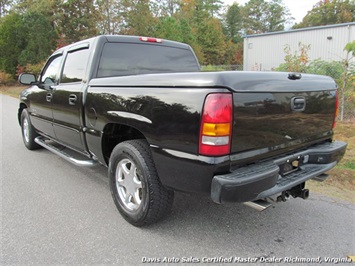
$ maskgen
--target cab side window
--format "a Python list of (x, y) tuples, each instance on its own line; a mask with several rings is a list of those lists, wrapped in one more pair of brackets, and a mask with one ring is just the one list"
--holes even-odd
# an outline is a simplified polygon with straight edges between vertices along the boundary
[(47, 65), (42, 73), (41, 78), (41, 83), (48, 86), (58, 84), (58, 74), (62, 57), (63, 56), (59, 56), (55, 57), (47, 63)]
[(61, 83), (69, 83), (80, 82), (84, 79), (86, 67), (89, 55), (89, 49), (85, 48), (87, 49), (82, 49), (73, 51), (68, 53), (67, 56), (64, 66), (64, 68), (62, 76)]

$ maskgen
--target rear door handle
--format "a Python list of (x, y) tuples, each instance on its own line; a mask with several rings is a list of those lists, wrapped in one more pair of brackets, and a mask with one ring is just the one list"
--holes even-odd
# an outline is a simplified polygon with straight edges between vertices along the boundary
[(53, 94), (52, 96), (52, 93), (47, 93), (46, 96), (46, 100), (47, 102), (51, 102)]
[(71, 94), (70, 96), (69, 94), (69, 105), (75, 105), (77, 101), (77, 96), (75, 94)]

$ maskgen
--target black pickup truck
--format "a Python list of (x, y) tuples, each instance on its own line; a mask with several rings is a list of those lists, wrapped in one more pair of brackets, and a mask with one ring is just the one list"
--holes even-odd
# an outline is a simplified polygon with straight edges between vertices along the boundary
[(22, 74), (19, 78), (20, 83), (31, 86), (20, 94), (18, 119), (21, 126), (24, 144), (30, 150), (44, 147), (77, 165), (90, 166), (100, 163), (108, 167), (109, 182), (113, 199), (119, 211), (127, 221), (136, 226), (154, 223), (170, 212), (175, 191), (208, 193), (215, 203), (232, 202), (241, 202), (261, 210), (270, 206), (270, 200), (285, 201), (289, 196), (307, 198), (309, 193), (304, 184), (309, 179), (323, 180), (327, 177), (326, 172), (337, 164), (346, 151), (346, 143), (332, 140), (338, 105), (336, 83), (330, 77), (294, 73), (232, 72), (200, 72), (199, 64), (190, 45), (153, 38), (129, 36), (99, 36), (58, 49), (49, 59), (38, 78), (31, 74)]

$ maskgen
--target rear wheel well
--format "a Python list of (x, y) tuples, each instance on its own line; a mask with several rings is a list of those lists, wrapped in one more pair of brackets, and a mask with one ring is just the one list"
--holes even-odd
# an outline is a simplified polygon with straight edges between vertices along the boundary
[(124, 141), (128, 140), (141, 139), (145, 139), (145, 136), (138, 130), (132, 127), (126, 125), (118, 124), (111, 123), (111, 124), (106, 125), (103, 131), (102, 144), (102, 149), (105, 161), (108, 164), (111, 154), (116, 145)]

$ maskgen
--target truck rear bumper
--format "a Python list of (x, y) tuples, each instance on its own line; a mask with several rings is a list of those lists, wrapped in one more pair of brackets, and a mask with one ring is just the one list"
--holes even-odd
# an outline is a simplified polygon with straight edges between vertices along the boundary
[(211, 191), (211, 197), (213, 201), (217, 203), (230, 202), (241, 202), (252, 201), (269, 197), (292, 188), (308, 180), (316, 177), (333, 168), (340, 160), (343, 156), (345, 152), (347, 144), (345, 142), (335, 141), (335, 142), (319, 144), (308, 149), (292, 154), (263, 162), (242, 167), (228, 174), (214, 176), (212, 180)]

